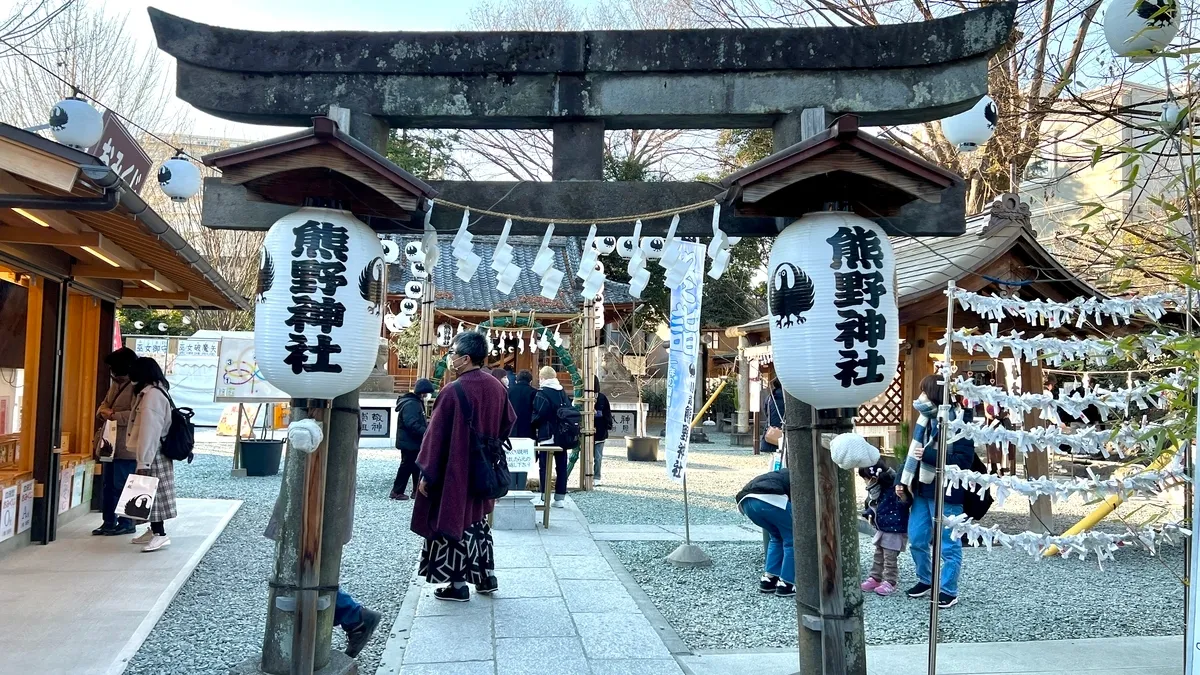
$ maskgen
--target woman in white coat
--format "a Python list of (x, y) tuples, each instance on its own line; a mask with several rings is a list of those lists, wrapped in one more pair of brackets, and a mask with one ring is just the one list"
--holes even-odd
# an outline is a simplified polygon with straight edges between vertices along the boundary
[(134, 386), (135, 401), (129, 426), (126, 445), (136, 453), (137, 473), (157, 478), (159, 482), (149, 517), (150, 527), (131, 542), (144, 546), (143, 552), (156, 551), (170, 544), (163, 522), (177, 516), (173, 462), (161, 453), (161, 445), (169, 430), (171, 422), (171, 406), (167, 392), (169, 385), (159, 365), (153, 358), (140, 357), (129, 372)]

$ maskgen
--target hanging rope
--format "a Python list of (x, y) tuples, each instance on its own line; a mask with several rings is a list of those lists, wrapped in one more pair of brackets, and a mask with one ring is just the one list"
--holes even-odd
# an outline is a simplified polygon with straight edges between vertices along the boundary
[(473, 214), (481, 214), (503, 219), (546, 224), (550, 223), (571, 225), (614, 224), (668, 217), (694, 211), (713, 206), (718, 203), (714, 198), (686, 205), (653, 212), (623, 216), (593, 218), (587, 219), (545, 218), (518, 214), (513, 214), (467, 206), (439, 198), (435, 198), (433, 203), (446, 207), (469, 211)]

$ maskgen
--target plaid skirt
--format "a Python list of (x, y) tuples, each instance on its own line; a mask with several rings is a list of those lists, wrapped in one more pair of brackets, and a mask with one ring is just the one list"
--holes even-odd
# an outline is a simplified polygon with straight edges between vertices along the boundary
[(484, 581), (494, 569), (494, 545), (489, 526), (485, 519), (465, 529), (462, 540), (456, 541), (442, 537), (426, 540), (420, 558), (419, 574), (431, 583), (465, 582), (472, 584), (478, 584)]
[(173, 461), (167, 458), (159, 451), (148, 469), (137, 472), (159, 479), (155, 497), (148, 520), (152, 522), (160, 522), (177, 517), (175, 482), (173, 466)]

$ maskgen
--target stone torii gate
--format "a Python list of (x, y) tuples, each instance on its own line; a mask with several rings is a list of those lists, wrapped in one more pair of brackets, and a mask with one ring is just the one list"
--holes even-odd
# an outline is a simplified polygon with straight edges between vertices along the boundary
[[(934, 121), (968, 109), (986, 92), (988, 59), (1010, 39), (1017, 3), (1007, 2), (928, 22), (869, 27), (550, 32), (256, 32), (208, 26), (149, 9), (159, 47), (177, 59), (177, 95), (199, 109), (225, 119), (256, 124), (305, 126), (334, 107), (348, 110), (341, 129), (382, 154), (391, 128), (552, 129), (553, 135), (552, 182), (440, 181), (430, 183), (446, 201), (540, 218), (587, 219), (631, 215), (722, 197), (722, 187), (700, 182), (604, 182), (602, 175), (605, 130), (773, 128), (776, 151), (821, 132), (832, 118), (852, 112), (868, 127)], [(243, 187), (206, 179), (202, 223), (213, 228), (265, 230), (292, 208), (252, 200)], [(964, 232), (965, 191), (960, 180), (942, 192), (938, 203), (916, 201), (878, 224), (894, 235), (951, 236)], [(821, 614), (815, 597), (817, 554), (813, 494), (800, 488), (793, 492), (799, 615)], [(798, 430), (811, 416), (811, 406), (787, 397), (788, 442), (793, 452), (808, 455), (791, 464), (795, 486), (814, 486), (812, 435)], [(855, 582), (846, 589), (844, 672), (866, 675), (860, 593)], [(721, 227), (730, 236), (774, 236), (788, 222), (766, 217), (735, 217), (731, 209), (722, 209)], [(800, 626), (800, 659), (804, 675), (822, 672), (820, 632)], [(677, 236), (711, 236), (711, 217), (706, 211), (682, 214)], [(419, 229), (422, 223), (367, 216), (366, 223), (379, 232)], [(453, 231), (461, 215), (447, 209), (434, 209), (432, 223), (441, 231)], [(503, 220), (485, 216), (472, 226), (476, 234), (499, 234)], [(843, 556), (843, 575), (857, 581), (857, 550)], [(541, 224), (515, 221), (511, 234), (543, 234)], [(666, 218), (643, 223), (643, 235), (665, 234)], [(629, 235), (629, 224), (600, 225), (601, 235)], [(556, 234), (583, 236), (587, 226), (559, 225)]]

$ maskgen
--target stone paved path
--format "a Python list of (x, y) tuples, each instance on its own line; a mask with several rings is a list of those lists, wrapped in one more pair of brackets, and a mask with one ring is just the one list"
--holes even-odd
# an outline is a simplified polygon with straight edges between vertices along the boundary
[(399, 619), (379, 673), (394, 672), (398, 662), (400, 675), (513, 675), (554, 673), (560, 675), (684, 675), (658, 629), (651, 623), (589, 531), (583, 516), (573, 507), (552, 512), (551, 528), (543, 530), (539, 523), (536, 530), (495, 532), (497, 572), (500, 590), (491, 597), (474, 595), (468, 603), (449, 603), (432, 598), (433, 586), (416, 581), (406, 603), (416, 605), (409, 629)]

